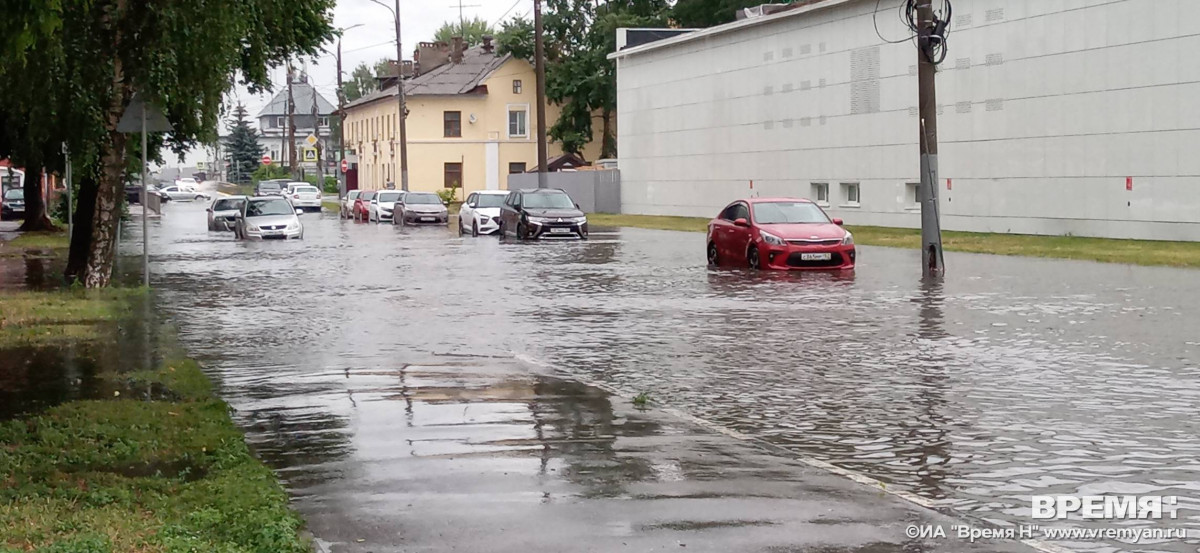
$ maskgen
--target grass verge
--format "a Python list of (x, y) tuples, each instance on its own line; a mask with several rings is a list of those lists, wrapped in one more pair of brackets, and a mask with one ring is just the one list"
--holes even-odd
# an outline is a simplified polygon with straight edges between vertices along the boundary
[(335, 213), (340, 211), (340, 205), (338, 202), (330, 201), (322, 201), (322, 206), (323, 210), (330, 212), (335, 212)]
[(22, 257), (30, 250), (46, 250), (65, 251), (69, 246), (69, 237), (65, 231), (57, 231), (53, 232), (25, 232), (9, 241), (0, 241), (0, 257)]
[(31, 418), (0, 423), (0, 521), (0, 551), (85, 551), (90, 553), (180, 551), (263, 552), (306, 552), (309, 546), (300, 535), (301, 519), (287, 507), (287, 497), (272, 473), (251, 455), (238, 428), (232, 423), (227, 405), (213, 396), (209, 381), (194, 362), (171, 362), (161, 371), (106, 376), (134, 389), (156, 388), (155, 400), (113, 399), (68, 402)]
[(0, 292), (0, 348), (27, 345), (42, 345), (74, 340), (79, 341), (98, 339), (103, 336), (107, 328), (105, 324), (114, 323), (130, 311), (130, 300), (145, 293), (144, 289), (65, 290), (46, 292)]
[[(1065, 236), (1051, 236), (943, 231), (943, 246), (947, 251), (1084, 260), (1153, 266), (1200, 267), (1200, 243), (1113, 239)], [(635, 215), (589, 214), (589, 223), (598, 226), (620, 226), (667, 230), (704, 232), (710, 219), (703, 218)], [(860, 226), (846, 227), (853, 232), (856, 244), (919, 249), (920, 229)]]

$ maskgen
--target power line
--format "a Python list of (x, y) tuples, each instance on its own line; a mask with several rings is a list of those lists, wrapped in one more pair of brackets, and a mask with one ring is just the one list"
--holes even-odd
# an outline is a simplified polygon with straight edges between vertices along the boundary
[(509, 13), (511, 13), (522, 0), (516, 0), (509, 9), (505, 11), (503, 15), (502, 15), (491, 25), (494, 27), (500, 24)]

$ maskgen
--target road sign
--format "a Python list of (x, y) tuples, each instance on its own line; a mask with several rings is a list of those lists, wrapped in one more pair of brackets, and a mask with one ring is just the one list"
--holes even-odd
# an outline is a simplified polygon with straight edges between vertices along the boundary
[(303, 148), (303, 161), (308, 162), (316, 162), (318, 159), (318, 153), (316, 148)]
[(344, 173), (348, 172), (349, 165), (348, 161), (343, 159), (341, 162), (341, 166), (340, 167), (342, 172)]
[(271, 165), (272, 163), (272, 159), (270, 155), (268, 154), (264, 154), (261, 159), (261, 163), (264, 165)]
[(306, 137), (305, 141), (310, 147), (315, 146), (318, 141), (317, 137), (312, 134), (310, 134)]

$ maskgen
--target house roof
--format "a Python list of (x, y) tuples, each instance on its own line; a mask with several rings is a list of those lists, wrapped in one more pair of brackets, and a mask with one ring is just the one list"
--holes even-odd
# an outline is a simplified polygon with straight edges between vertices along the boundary
[[(446, 63), (418, 76), (405, 81), (405, 96), (418, 96), (422, 95), (443, 96), (469, 94), (479, 86), (497, 69), (511, 58), (510, 54), (500, 55), (494, 52), (485, 52), (481, 46), (465, 50), (462, 63)], [(345, 108), (352, 108), (386, 98), (396, 98), (398, 89), (393, 86), (386, 89), (372, 93), (347, 104)]]
[(668, 38), (630, 47), (608, 54), (607, 59), (617, 59), (643, 53), (665, 47), (700, 40), (706, 37), (723, 34), (778, 21), (784, 19), (803, 15), (816, 11), (851, 2), (856, 0), (795, 0), (781, 11), (756, 17), (752, 17)]
[[(293, 82), (292, 87), (292, 94), (295, 105), (295, 114), (308, 115), (313, 112), (313, 103), (315, 100), (317, 107), (318, 116), (326, 116), (335, 112), (336, 108), (328, 101), (310, 84), (306, 82)], [(288, 115), (287, 103), (288, 93), (285, 87), (273, 97), (269, 104), (260, 111), (257, 117)]]

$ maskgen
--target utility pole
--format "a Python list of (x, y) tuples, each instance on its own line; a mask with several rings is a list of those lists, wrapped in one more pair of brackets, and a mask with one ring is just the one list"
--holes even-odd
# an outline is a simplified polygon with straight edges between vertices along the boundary
[(937, 50), (946, 47), (944, 39), (945, 26), (949, 22), (939, 22), (933, 13), (932, 0), (918, 0), (916, 4), (918, 47), (918, 65), (920, 140), (920, 165), (921, 175), (919, 197), (921, 207), (922, 267), (923, 278), (944, 275), (944, 263), (940, 225), (938, 186), (938, 145), (937, 132), (936, 65), (939, 60)]
[[(482, 7), (479, 5), (464, 5), (462, 0), (458, 0), (457, 5), (451, 5), (452, 8), (457, 7), (460, 15), (460, 24), (459, 35), (466, 39), (464, 8), (475, 8)], [(467, 47), (471, 46), (468, 42)]]
[[(345, 93), (343, 85), (342, 58), (342, 46), (341, 35), (339, 34), (336, 59), (337, 81), (338, 113), (339, 121), (337, 143), (337, 161), (339, 162), (344, 159), (345, 151), (344, 135), (345, 113)], [(346, 191), (346, 181), (345, 174), (339, 170), (336, 170), (339, 198), (345, 197)]]
[(287, 142), (288, 163), (290, 170), (291, 176), (295, 178), (297, 166), (296, 160), (295, 141), (295, 104), (293, 94), (293, 83), (294, 79), (293, 68), (289, 59), (287, 70), (287, 89), (288, 93), (287, 100), (287, 108), (288, 114), (287, 127)]
[(399, 129), (400, 151), (400, 166), (401, 190), (406, 192), (409, 190), (406, 123), (407, 110), (406, 105), (406, 95), (403, 71), (402, 36), (399, 0), (395, 0), (395, 6), (394, 10), (397, 54), (398, 121)]
[(546, 102), (545, 93), (545, 63), (542, 16), (541, 9), (541, 0), (534, 0), (535, 50), (537, 121), (538, 173), (538, 188), (548, 188), (547, 166), (548, 162), (545, 113)]

